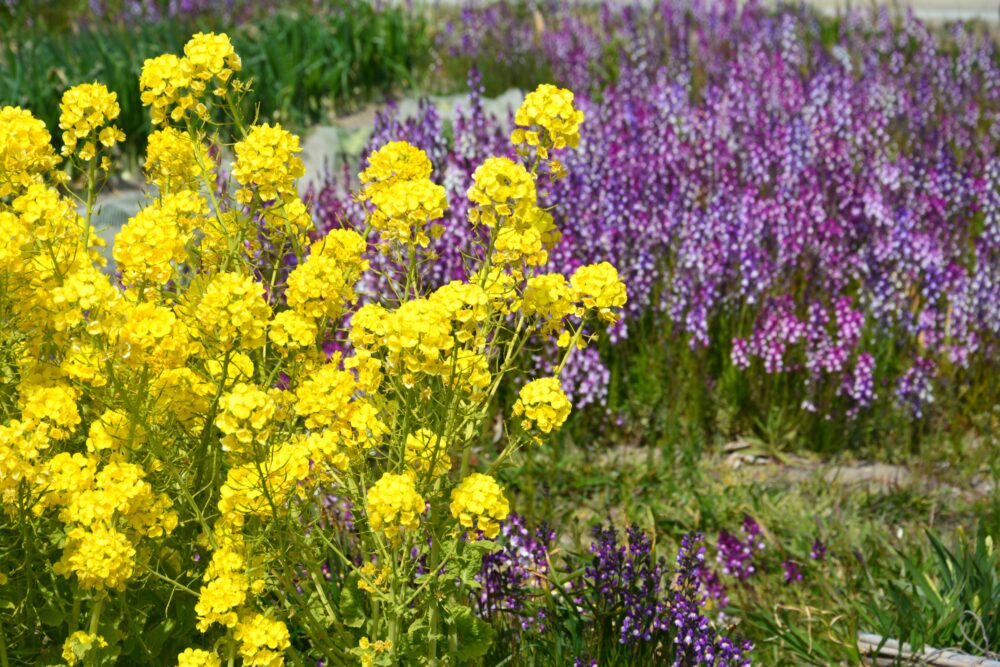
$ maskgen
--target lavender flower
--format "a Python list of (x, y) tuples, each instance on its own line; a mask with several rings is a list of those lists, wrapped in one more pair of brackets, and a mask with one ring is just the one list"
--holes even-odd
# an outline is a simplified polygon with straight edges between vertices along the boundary
[(756, 554), (765, 548), (765, 544), (760, 535), (760, 528), (756, 521), (747, 515), (744, 519), (741, 528), (742, 538), (732, 534), (725, 530), (721, 531), (718, 540), (718, 554), (717, 559), (725, 575), (734, 577), (741, 581), (746, 581), (757, 572)]

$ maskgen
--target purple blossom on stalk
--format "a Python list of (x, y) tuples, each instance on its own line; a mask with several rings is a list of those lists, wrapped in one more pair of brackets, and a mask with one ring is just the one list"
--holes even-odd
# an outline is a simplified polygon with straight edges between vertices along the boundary
[(817, 537), (812, 544), (810, 552), (810, 558), (815, 561), (821, 561), (825, 560), (827, 549), (826, 545)]
[(749, 641), (736, 642), (716, 632), (701, 610), (705, 602), (699, 574), (704, 569), (705, 551), (700, 534), (684, 535), (677, 557), (673, 590), (669, 608), (669, 613), (675, 634), (674, 643), (676, 648), (674, 666), (679, 667), (694, 665), (703, 665), (723, 667), (747, 666), (751, 664), (750, 653), (753, 647)]
[(799, 583), (804, 579), (799, 565), (793, 559), (785, 559), (782, 563), (783, 574), (786, 585), (787, 584)]
[(741, 528), (742, 538), (724, 530), (720, 532), (718, 540), (718, 554), (717, 559), (724, 574), (734, 577), (741, 581), (746, 581), (757, 572), (756, 553), (765, 549), (765, 544), (760, 535), (760, 528), (756, 521), (747, 515), (744, 519)]
[(651, 640), (655, 631), (665, 631), (669, 626), (666, 606), (660, 598), (661, 583), (665, 574), (665, 562), (654, 560), (651, 539), (634, 523), (626, 529), (627, 544), (619, 545), (617, 532), (612, 528), (594, 527), (593, 534), (595, 539), (590, 548), (593, 560), (584, 575), (590, 585), (597, 592), (600, 608), (622, 610), (615, 622), (621, 644), (628, 645)]

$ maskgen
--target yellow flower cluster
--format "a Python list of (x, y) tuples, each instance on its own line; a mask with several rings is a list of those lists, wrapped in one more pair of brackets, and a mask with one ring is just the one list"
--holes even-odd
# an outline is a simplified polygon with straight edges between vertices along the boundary
[(221, 659), (214, 653), (200, 649), (186, 648), (178, 657), (177, 667), (221, 667)]
[(170, 308), (160, 306), (147, 302), (136, 304), (122, 301), (119, 309), (122, 321), (117, 330), (117, 349), (124, 363), (129, 366), (138, 369), (148, 366), (157, 370), (177, 368), (185, 364), (192, 351), (187, 327)]
[(112, 461), (98, 471), (96, 458), (63, 452), (52, 458), (46, 465), (44, 476), (49, 482), (39, 507), (60, 506), (59, 519), (70, 527), (62, 558), (54, 567), (54, 572), (68, 577), (75, 574), (81, 588), (101, 590), (108, 589), (122, 590), (134, 572), (137, 542), (143, 537), (161, 537), (172, 532), (179, 521), (168, 496), (155, 493), (145, 479), (145, 473), (139, 465)]
[[(385, 189), (373, 193), (370, 200), (375, 207), (371, 220), (372, 226), (382, 233), (382, 239), (387, 242), (412, 243), (425, 248), (431, 241), (426, 229), (427, 223), (442, 218), (448, 205), (444, 188), (427, 179), (417, 180), (399, 180)], [(430, 231), (436, 233), (435, 228)]]
[(58, 126), (63, 130), (63, 155), (75, 154), (78, 142), (84, 142), (78, 156), (85, 161), (93, 160), (98, 150), (98, 143), (109, 149), (125, 140), (125, 135), (118, 127), (108, 124), (120, 115), (120, 107), (117, 101), (117, 94), (109, 91), (105, 85), (98, 83), (89, 83), (75, 86), (64, 93), (60, 106), (61, 113)]
[(246, 601), (250, 585), (249, 578), (246, 573), (246, 562), (242, 552), (242, 545), (237, 541), (221, 545), (213, 554), (211, 561), (206, 571), (195, 609), (199, 619), (197, 626), (200, 631), (204, 632), (215, 623), (231, 628), (235, 627), (238, 621), (238, 610)]
[(286, 310), (275, 315), (269, 326), (268, 337), (280, 350), (287, 351), (308, 348), (314, 345), (318, 332), (317, 327), (313, 320), (293, 310)]
[(193, 286), (188, 293), (195, 301), (182, 311), (186, 321), (190, 322), (192, 331), (205, 347), (222, 351), (236, 347), (249, 350), (262, 346), (266, 340), (265, 329), (271, 315), (271, 309), (264, 297), (264, 287), (251, 276), (237, 272), (228, 272), (215, 275), (209, 281), (200, 295), (191, 295), (198, 290)]
[(323, 239), (312, 246), (309, 256), (291, 272), (288, 278), (286, 295), (288, 306), (308, 318), (317, 319), (325, 318), (336, 319), (344, 312), (345, 307), (354, 302), (356, 296), (354, 287), (362, 272), (368, 268), (368, 263), (361, 258), (365, 248), (365, 242), (357, 233), (349, 230), (333, 230)]
[(546, 434), (559, 429), (568, 417), (572, 407), (570, 402), (562, 388), (558, 378), (551, 377), (534, 380), (524, 385), (520, 391), (519, 396), (513, 407), (513, 414), (518, 417), (523, 415), (522, 426), (527, 431), (534, 426)]
[(172, 194), (168, 194), (153, 204), (141, 210), (124, 225), (116, 237), (113, 255), (122, 273), (122, 281), (127, 285), (150, 283), (154, 285), (163, 285), (173, 278), (176, 270), (175, 265), (187, 257), (187, 245), (190, 241), (199, 216), (208, 214), (207, 203), (193, 191), (185, 190)]
[(108, 589), (124, 590), (126, 582), (133, 574), (136, 551), (130, 540), (121, 532), (103, 525), (99, 525), (90, 530), (80, 527), (71, 529), (67, 534), (67, 543), (61, 559), (53, 568), (54, 573), (66, 576), (75, 575), (81, 588), (101, 590)]
[(227, 34), (198, 33), (184, 46), (185, 56), (181, 58), (171, 53), (145, 60), (140, 77), (141, 100), (144, 106), (150, 106), (153, 125), (165, 124), (168, 118), (174, 122), (181, 122), (190, 110), (203, 121), (209, 118), (208, 108), (202, 99), (209, 86), (214, 86), (212, 91), (215, 96), (225, 96), (233, 74), (241, 69), (241, 63), (233, 48)]
[(617, 270), (608, 262), (602, 262), (598, 264), (583, 266), (576, 270), (570, 280), (576, 299), (581, 302), (584, 308), (595, 310), (600, 318), (607, 322), (612, 323), (618, 320), (620, 316), (616, 310), (621, 308), (627, 303), (627, 297), (625, 285), (619, 278)]
[(290, 639), (288, 629), (282, 621), (271, 619), (261, 614), (255, 613), (241, 619), (235, 627), (234, 638), (239, 644), (239, 652), (246, 667), (280, 667), (285, 663), (281, 652), (290, 647)]
[(59, 160), (50, 143), (51, 137), (44, 122), (33, 117), (30, 111), (17, 107), (5, 106), (0, 109), (0, 198), (21, 192), (58, 164)]
[(416, 490), (413, 475), (406, 473), (402, 474), (386, 473), (367, 492), (366, 503), (369, 522), (373, 530), (382, 532), (389, 538), (395, 538), (401, 529), (415, 529), (419, 524), (421, 515), (425, 510), (425, 500)]
[(220, 490), (219, 510), (222, 515), (237, 523), (243, 522), (243, 515), (266, 516), (284, 506), (309, 474), (309, 451), (299, 438), (269, 448), (262, 458), (231, 467), (227, 474), (226, 480)]
[(163, 191), (198, 190), (207, 172), (209, 165), (209, 155), (205, 146), (201, 141), (193, 142), (189, 136), (169, 126), (151, 134), (148, 141), (145, 164), (147, 179)]
[(216, 425), (224, 435), (222, 442), (223, 447), (232, 452), (243, 453), (250, 449), (252, 454), (253, 443), (265, 443), (269, 434), (268, 426), (275, 414), (276, 408), (275, 402), (268, 394), (251, 384), (240, 382), (234, 385), (231, 391), (223, 395), (219, 401), (219, 413), (216, 419)]
[(404, 459), (416, 472), (429, 475), (434, 478), (448, 474), (451, 468), (451, 461), (448, 444), (441, 435), (427, 428), (422, 428), (407, 435), (405, 439)]
[(473, 224), (483, 224), (489, 227), (497, 226), (503, 218), (524, 218), (536, 203), (536, 190), (533, 176), (523, 165), (505, 157), (492, 157), (485, 160), (473, 173), (473, 184), (467, 192), (468, 199), (479, 207), (470, 209), (469, 218)]
[(226, 93), (226, 87), (233, 74), (241, 70), (241, 59), (236, 53), (227, 34), (197, 33), (184, 46), (185, 57), (182, 62), (183, 69), (190, 80), (190, 88), (197, 97), (203, 94), (213, 85), (213, 94), (218, 97), (223, 97)]
[(72, 667), (78, 664), (85, 659), (89, 662), (96, 662), (90, 654), (108, 646), (107, 641), (100, 635), (83, 631), (74, 631), (66, 640), (63, 645), (62, 657), (66, 664)]
[(455, 345), (455, 339), (452, 335), (451, 315), (447, 308), (438, 301), (425, 298), (419, 298), (404, 302), (399, 308), (391, 312), (386, 322), (385, 346), (388, 352), (389, 369), (402, 371), (404, 384), (411, 386), (416, 382), (415, 374), (442, 375), (451, 372), (448, 360)]
[(545, 321), (543, 331), (551, 333), (561, 330), (565, 319), (576, 311), (574, 295), (564, 276), (558, 273), (550, 273), (531, 277), (527, 280), (525, 289), (522, 297), (524, 314), (530, 316), (537, 316)]
[[(239, 59), (226, 35), (198, 34), (177, 54), (146, 60), (140, 80), (141, 97), (159, 128), (150, 139), (144, 170), (157, 195), (121, 229), (112, 251), (120, 279), (103, 270), (98, 237), (72, 197), (62, 195), (47, 128), (21, 108), (0, 108), (0, 223), (8, 234), (1, 245), (0, 410), (0, 503), (17, 530), (8, 531), (16, 549), (62, 554), (47, 570), (67, 578), (85, 594), (77, 598), (99, 627), (112, 627), (123, 608), (115, 591), (149, 587), (151, 595), (128, 593), (130, 606), (195, 593), (196, 627), (216, 643), (180, 652), (178, 667), (219, 667), (223, 650), (246, 665), (282, 666), (292, 633), (318, 652), (352, 652), (365, 664), (403, 660), (393, 642), (361, 642), (356, 649), (325, 645), (343, 631), (304, 621), (301, 599), (314, 600), (322, 618), (336, 619), (314, 566), (330, 556), (325, 498), (335, 494), (352, 501), (363, 549), (378, 556), (377, 565), (358, 567), (361, 589), (384, 601), (384, 620), (369, 619), (371, 637), (383, 636), (387, 622), (418, 621), (425, 597), (443, 593), (437, 578), (415, 587), (414, 561), (444, 557), (464, 567), (470, 557), (453, 542), (465, 531), (495, 538), (510, 506), (495, 478), (468, 471), (470, 448), (482, 435), (486, 417), (537, 335), (585, 331), (588, 314), (614, 322), (626, 300), (624, 287), (610, 264), (583, 267), (571, 277), (539, 271), (559, 237), (551, 214), (537, 205), (538, 160), (490, 158), (477, 170), (469, 194), (476, 231), (465, 276), (432, 290), (420, 284), (426, 250), (447, 207), (446, 190), (431, 181), (432, 166), (423, 150), (395, 141), (373, 153), (360, 177), (365, 227), (390, 246), (389, 261), (414, 260), (410, 270), (369, 275), (370, 238), (345, 228), (317, 238), (307, 203), (298, 196), (296, 180), (304, 174), (299, 139), (278, 125), (250, 126), (233, 148), (232, 180), (219, 178), (224, 136), (241, 127)], [(68, 152), (92, 161), (69, 160), (93, 188), (96, 157), (121, 140), (116, 97), (100, 84), (85, 84), (66, 92), (60, 122)], [(572, 408), (556, 377), (525, 384), (513, 409), (528, 433), (496, 424), (502, 462), (527, 441), (560, 428)], [(540, 88), (525, 104), (525, 143), (544, 149), (571, 145), (579, 120), (569, 95)], [(128, 654), (95, 635), (76, 633), (63, 645), (67, 663), (107, 655)], [(460, 480), (451, 465), (459, 456), (464, 463)], [(332, 352), (347, 339), (351, 353)]]
[(468, 476), (451, 492), (451, 514), (468, 530), (478, 530), (486, 537), (492, 539), (498, 535), (501, 522), (509, 515), (509, 504), (502, 489), (493, 477), (478, 473), (473, 473)]
[(545, 160), (548, 156), (548, 149), (577, 148), (579, 141), (579, 128), (584, 119), (584, 113), (573, 106), (574, 96), (571, 91), (548, 84), (541, 84), (536, 90), (528, 94), (515, 115), (515, 124), (519, 126), (512, 134), (511, 140), (514, 145), (526, 144), (537, 148), (539, 155)]
[(372, 153), (367, 159), (368, 167), (358, 176), (363, 188), (362, 192), (365, 199), (369, 199), (400, 181), (415, 181), (429, 178), (432, 172), (432, 165), (424, 151), (404, 141), (394, 141), (386, 144)]
[(298, 137), (282, 128), (279, 123), (272, 126), (266, 123), (251, 128), (246, 138), (236, 143), (235, 148), (236, 160), (233, 171), (234, 178), (243, 187), (237, 193), (236, 198), (240, 203), (249, 204), (252, 200), (255, 192), (261, 201), (292, 199), (296, 196), (295, 181), (304, 175), (304, 163), (295, 155), (301, 151)]

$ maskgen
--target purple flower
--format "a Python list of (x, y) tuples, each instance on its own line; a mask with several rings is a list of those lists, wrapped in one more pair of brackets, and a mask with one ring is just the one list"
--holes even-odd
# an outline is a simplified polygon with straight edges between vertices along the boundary
[(783, 572), (785, 583), (789, 584), (801, 582), (804, 579), (799, 566), (794, 560), (789, 559), (785, 559), (782, 563)]
[(821, 561), (825, 560), (827, 549), (826, 545), (817, 537), (813, 542), (810, 553), (810, 558), (815, 561)]

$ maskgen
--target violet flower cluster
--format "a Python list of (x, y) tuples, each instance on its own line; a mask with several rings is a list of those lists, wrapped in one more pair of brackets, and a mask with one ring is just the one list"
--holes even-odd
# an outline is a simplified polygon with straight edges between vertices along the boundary
[(751, 517), (747, 515), (743, 520), (740, 531), (742, 536), (735, 535), (726, 530), (720, 532), (717, 545), (718, 553), (717, 560), (724, 574), (735, 578), (740, 581), (745, 581), (751, 578), (758, 570), (758, 553), (763, 551), (766, 545), (762, 538), (759, 524)]
[[(491, 68), (540, 61), (556, 83), (572, 88), (586, 116), (579, 149), (564, 158), (569, 177), (539, 189), (561, 203), (556, 222), (564, 235), (550, 262), (566, 272), (602, 257), (615, 263), (629, 287), (628, 318), (609, 335), (613, 343), (630, 337), (628, 322), (651, 316), (673, 343), (696, 350), (711, 348), (733, 368), (757, 376), (788, 377), (801, 410), (852, 417), (876, 405), (893, 405), (916, 417), (924, 416), (951, 382), (989, 382), (1000, 354), (1000, 59), (995, 41), (963, 23), (932, 30), (908, 13), (895, 22), (888, 9), (850, 11), (833, 22), (795, 4), (772, 10), (760, 2), (656, 3), (603, 3), (596, 17), (553, 3), (534, 3), (531, 11), (506, 2), (468, 8), (440, 38), (445, 52), (485, 62), (504, 43), (506, 60)], [(431, 153), (452, 205), (430, 280), (444, 281), (469, 237), (464, 198), (474, 160), (503, 151), (510, 117), (487, 117), (479, 103), (479, 83), (473, 78), (470, 104), (455, 116), (452, 145), (440, 143), (442, 120), (429, 104), (419, 118), (402, 124), (382, 117), (374, 141), (407, 138)], [(341, 184), (334, 178), (316, 197), (355, 222)], [(607, 388), (599, 381), (581, 391), (602, 403)], [(590, 379), (595, 358), (576, 357), (592, 367), (576, 375)], [(319, 209), (320, 224), (337, 224)]]

